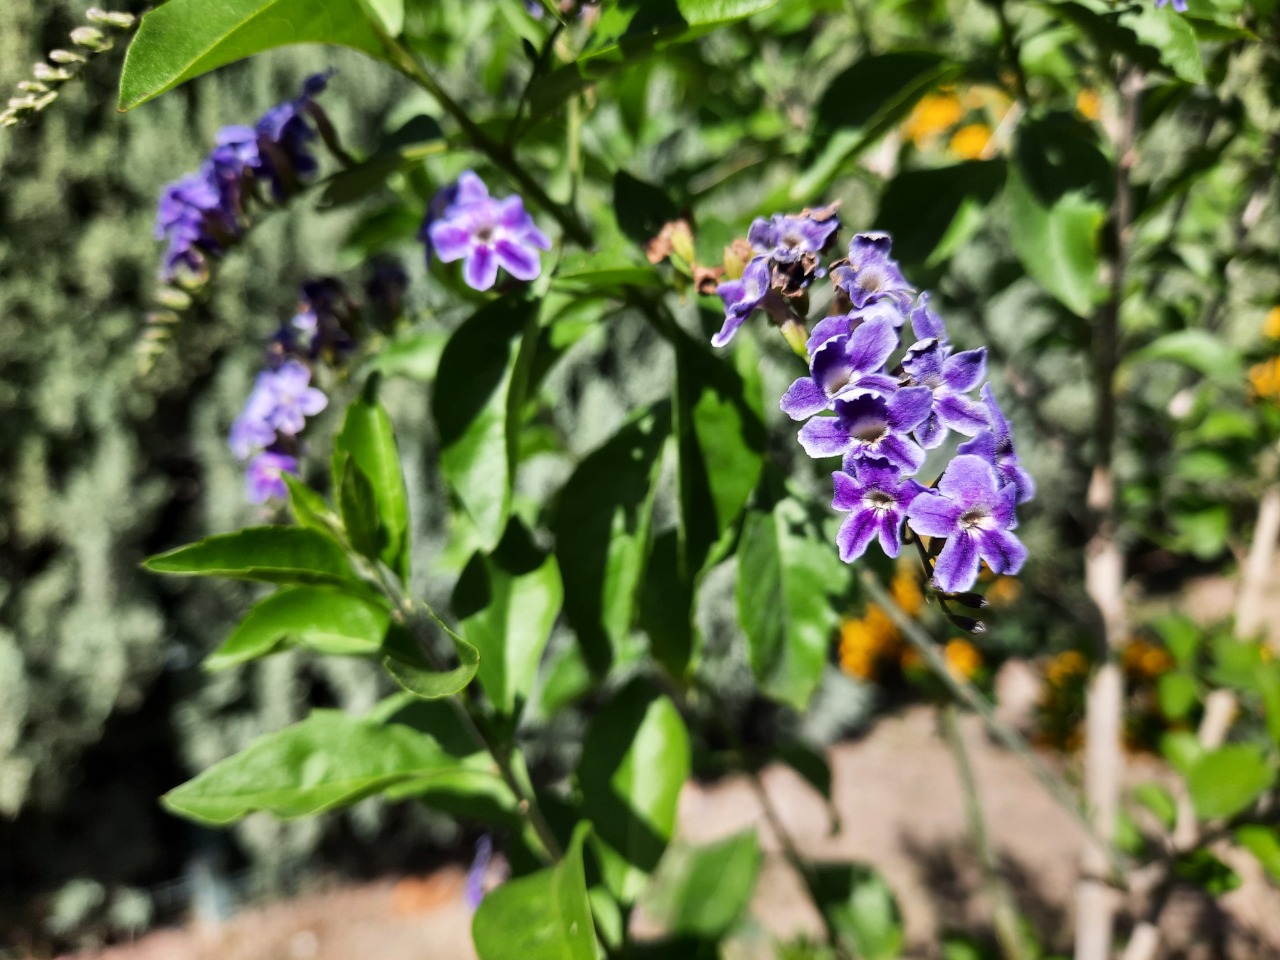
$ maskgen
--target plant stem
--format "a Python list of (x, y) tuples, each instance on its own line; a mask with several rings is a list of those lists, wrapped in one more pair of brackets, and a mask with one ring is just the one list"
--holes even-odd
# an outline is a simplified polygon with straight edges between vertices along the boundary
[[(1089, 836), (1100, 842), (1091, 822), (1066, 782), (1045, 763), (1019, 733), (999, 720), (991, 703), (970, 683), (953, 675), (933, 641), (919, 623), (909, 616), (870, 571), (863, 570), (861, 578), (863, 587), (875, 602), (884, 609), (903, 635), (922, 657), (935, 675), (949, 690), (955, 698), (978, 714), (991, 734), (1020, 760), (1060, 806), (1077, 820)], [(1108, 853), (1109, 875), (1113, 882), (1119, 884), (1127, 863), (1107, 842), (1102, 846)]]
[(591, 247), (594, 242), (591, 231), (580, 219), (572, 208), (554, 201), (537, 181), (519, 163), (511, 150), (488, 135), (421, 65), (413, 54), (397, 41), (384, 36), (383, 41), (395, 67), (433, 96), (461, 128), (474, 147), (507, 173), (520, 187), (525, 194), (557, 220), (566, 235), (583, 247)]
[(995, 0), (994, 6), (999, 22), (1007, 59), (1014, 75), (1018, 97), (1024, 105), (1029, 105), (1030, 101), (1026, 74), (1021, 63), (1020, 47), (1016, 38), (1016, 34), (1008, 17), (1004, 0)]
[(940, 709), (940, 722), (944, 737), (952, 753), (960, 782), (966, 818), (984, 877), (984, 884), (992, 901), (995, 932), (1007, 960), (1023, 960), (1033, 955), (1024, 939), (1015, 900), (1007, 882), (1001, 873), (999, 864), (988, 834), (973, 769), (960, 726), (958, 709), (954, 703), (947, 703)]

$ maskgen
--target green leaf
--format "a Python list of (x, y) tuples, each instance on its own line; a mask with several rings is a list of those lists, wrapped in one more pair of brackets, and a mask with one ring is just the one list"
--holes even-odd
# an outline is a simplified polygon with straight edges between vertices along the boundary
[(372, 484), (368, 477), (350, 457), (339, 450), (335, 450), (336, 473), (339, 478), (339, 504), (343, 526), (346, 532), (348, 541), (355, 551), (371, 559), (378, 559), (381, 548), (382, 540), (377, 513), (378, 509)]
[(337, 528), (338, 520), (321, 495), (315, 491), (299, 478), (284, 472), (281, 476), (288, 490), (290, 508), (295, 520), (298, 525), (324, 533)]
[(315, 814), (351, 804), (405, 780), (424, 777), (451, 768), (454, 763), (432, 739), (399, 724), (382, 725), (351, 717), (340, 711), (316, 710), (304, 721), (257, 739), (244, 751), (218, 763), (190, 781), (165, 794), (161, 801), (170, 811), (200, 822), (220, 827), (259, 810), (287, 819)]
[(338, 591), (315, 587), (284, 588), (258, 602), (245, 617), (226, 641), (205, 660), (205, 668), (212, 670), (223, 670), (275, 652), (291, 641), (326, 654), (345, 655), (361, 655), (377, 653), (381, 648), (390, 620), (389, 612), (383, 607)]
[(834, 546), (825, 542), (821, 531), (796, 500), (784, 497), (765, 509), (753, 509), (747, 513), (738, 550), (737, 604), (739, 621), (745, 634), (752, 669), (766, 694), (802, 711), (820, 680), (839, 618), (828, 592), (837, 593), (849, 582), (849, 568), (840, 561)]
[(486, 550), (493, 550), (505, 530), (511, 507), (511, 486), (515, 471), (518, 412), (524, 398), (524, 373), (537, 340), (536, 304), (519, 297), (505, 297), (482, 308), (456, 330), (443, 350), (431, 405), (441, 440), (441, 469), (450, 486), (474, 522)]
[(1160, 748), (1162, 755), (1186, 779), (1204, 755), (1204, 747), (1195, 735), (1187, 731), (1170, 731), (1160, 738)]
[(403, 29), (405, 10), (405, 0), (360, 0), (367, 14), (382, 33), (392, 38), (399, 36)]
[(1280, 883), (1280, 832), (1276, 827), (1251, 824), (1237, 828), (1234, 832), (1236, 841), (1251, 852), (1275, 882)]
[(152, 572), (185, 575), (214, 576), (279, 583), (341, 583), (355, 580), (349, 561), (341, 546), (331, 538), (313, 529), (289, 527), (266, 526), (245, 529), (234, 533), (218, 535), (147, 559), (143, 565)]
[(493, 705), (504, 715), (513, 715), (518, 701), (527, 699), (563, 599), (563, 587), (554, 557), (539, 552), (521, 523), (513, 518), (497, 550), (490, 557), (477, 553), (462, 573), (453, 594), (453, 608), (470, 643), (480, 652), (478, 678)]
[(399, 651), (384, 659), (384, 665), (395, 681), (406, 691), (423, 700), (436, 700), (451, 696), (466, 688), (477, 673), (480, 659), (478, 650), (464, 639), (450, 633), (459, 661), (459, 666), (448, 670), (438, 670), (426, 665), (420, 653), (411, 646), (404, 646), (405, 641), (414, 642), (411, 637), (401, 639)]
[(1188, 669), (1194, 667), (1202, 638), (1202, 630), (1194, 621), (1182, 614), (1165, 614), (1152, 624), (1162, 640), (1181, 668)]
[(126, 55), (120, 84), (119, 109), (128, 110), (210, 70), (273, 48), (300, 43), (329, 43), (347, 46), (379, 59), (386, 59), (385, 50), (357, 0), (171, 0), (145, 14)]
[(633, 625), (648, 545), (660, 455), (671, 427), (669, 407), (662, 405), (646, 411), (622, 427), (610, 440), (583, 459), (557, 496), (550, 526), (555, 536), (555, 551), (564, 581), (564, 609), (590, 669), (603, 676)]
[(376, 511), (377, 526), (381, 542), (376, 555), (404, 581), (408, 581), (410, 540), (408, 498), (404, 482), (395, 434), (389, 415), (377, 399), (377, 378), (370, 376), (363, 395), (348, 407), (342, 428), (334, 440), (335, 455), (344, 452), (368, 479)]
[(1201, 848), (1184, 853), (1175, 860), (1171, 871), (1173, 876), (1185, 882), (1197, 885), (1212, 896), (1219, 896), (1239, 888), (1242, 882), (1240, 876), (1219, 858), (1207, 850)]
[(1170, 720), (1177, 721), (1186, 718), (1199, 701), (1199, 691), (1198, 684), (1193, 674), (1180, 670), (1168, 672), (1160, 676), (1157, 682), (1157, 697), (1161, 712)]
[(982, 212), (1002, 190), (1006, 174), (1006, 164), (1002, 159), (967, 162), (943, 168), (901, 171), (891, 180), (881, 197), (879, 210), (873, 222), (880, 228), (892, 234), (894, 256), (909, 263), (934, 263), (948, 256), (982, 222)]
[(1066, 193), (1050, 208), (1042, 204), (1015, 167), (1010, 170), (1005, 189), (1009, 207), (1010, 237), (1014, 251), (1027, 270), (1045, 289), (1077, 315), (1087, 318), (1102, 298), (1103, 291), (1098, 279), (1098, 235), (1105, 216), (1102, 204), (1077, 192)]
[(897, 960), (905, 945), (905, 935), (899, 910), (892, 892), (881, 875), (870, 866), (856, 864), (823, 864), (816, 869), (818, 891), (824, 913), (830, 917), (842, 939), (846, 940), (860, 960)]
[(1275, 780), (1275, 773), (1260, 749), (1250, 744), (1229, 744), (1207, 753), (1196, 762), (1187, 775), (1187, 783), (1192, 802), (1198, 816), (1205, 820), (1230, 817), (1248, 808)]
[(619, 227), (626, 236), (638, 245), (642, 246), (657, 236), (665, 224), (679, 216), (679, 207), (659, 188), (620, 170), (614, 176), (614, 209)]
[(1154, 814), (1163, 827), (1167, 830), (1172, 831), (1177, 823), (1177, 803), (1172, 794), (1163, 786), (1154, 782), (1145, 782), (1134, 788), (1134, 798)]
[(582, 848), (587, 824), (579, 824), (563, 860), (558, 864), (530, 875), (507, 881), (486, 896), (475, 913), (472, 925), (472, 937), (480, 960), (596, 960), (596, 940), (585, 879)]
[(594, 718), (586, 736), (578, 772), (583, 812), (596, 829), (593, 840), (606, 886), (624, 904), (634, 903), (657, 864), (674, 830), (678, 794), (690, 772), (691, 748), (684, 722), (672, 702), (644, 680), (637, 680), (628, 685)]
[(1225, 383), (1238, 383), (1243, 377), (1243, 363), (1233, 349), (1221, 338), (1205, 330), (1197, 329), (1187, 329), (1164, 335), (1132, 354), (1128, 363), (1137, 364), (1160, 360), (1169, 361), (1185, 366), (1215, 380)]
[(644, 899), (645, 915), (654, 919), (663, 929), (678, 935), (692, 935), (718, 941), (736, 923), (745, 911), (756, 883), (762, 857), (754, 830), (748, 830), (707, 846), (673, 845), (666, 853)]
[(1187, 83), (1198, 84), (1205, 82), (1204, 64), (1195, 32), (1184, 16), (1168, 6), (1159, 10), (1152, 5), (1141, 4), (1133, 7), (1119, 18), (1121, 23), (1132, 30), (1141, 42), (1159, 52), (1159, 62), (1172, 74)]

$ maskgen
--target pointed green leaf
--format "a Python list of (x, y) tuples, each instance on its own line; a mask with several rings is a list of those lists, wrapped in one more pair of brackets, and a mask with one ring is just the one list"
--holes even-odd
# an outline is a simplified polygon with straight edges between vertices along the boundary
[(882, 875), (872, 868), (862, 864), (824, 864), (816, 869), (817, 883), (823, 913), (830, 917), (842, 940), (862, 960), (898, 960), (905, 945), (905, 933), (896, 899)]
[(288, 490), (290, 509), (297, 525), (324, 533), (336, 528), (336, 518), (321, 495), (316, 492), (299, 478), (288, 473), (282, 473), (282, 477)]
[(338, 591), (316, 587), (285, 588), (257, 602), (225, 642), (205, 660), (205, 668), (212, 670), (223, 670), (275, 652), (291, 641), (327, 654), (342, 655), (365, 655), (377, 653), (381, 648), (390, 620), (389, 612), (383, 607)]
[(644, 899), (645, 913), (674, 935), (689, 935), (718, 941), (736, 923), (748, 906), (763, 858), (753, 829), (705, 846), (673, 845), (666, 853)]
[(580, 824), (562, 860), (556, 866), (506, 882), (486, 896), (475, 913), (472, 925), (472, 937), (480, 960), (596, 960), (596, 939), (585, 879), (582, 849), (587, 825)]
[(405, 0), (360, 0), (367, 14), (382, 32), (389, 37), (397, 37), (403, 30), (405, 11)]
[(624, 688), (594, 719), (587, 734), (578, 770), (583, 812), (595, 827), (594, 844), (607, 887), (622, 903), (634, 903), (655, 868), (674, 830), (678, 794), (690, 772), (691, 747), (684, 722), (673, 704), (646, 681), (639, 680)]
[(120, 82), (119, 108), (126, 111), (200, 74), (269, 49), (298, 43), (327, 43), (348, 46), (376, 58), (386, 59), (386, 51), (357, 0), (171, 0), (145, 14), (127, 53)]
[(393, 678), (404, 690), (424, 700), (434, 700), (452, 696), (465, 688), (476, 675), (480, 659), (479, 653), (474, 646), (455, 635), (451, 635), (459, 662), (457, 667), (447, 670), (436, 670), (425, 664), (420, 654), (410, 648), (407, 652), (403, 649), (384, 660), (384, 665)]
[[(536, 304), (521, 298), (508, 297), (490, 303), (461, 325), (451, 337), (441, 356), (432, 405), (441, 443), (441, 468), (446, 480), (476, 525), (486, 550), (493, 550), (505, 530), (511, 507), (511, 486), (516, 465), (518, 416), (524, 399), (524, 378), (537, 339)], [(517, 362), (524, 353), (525, 363)]]
[(217, 826), (228, 824), (256, 811), (266, 811), (286, 820), (349, 805), (399, 782), (451, 769), (455, 762), (430, 738), (402, 725), (380, 725), (331, 710), (315, 710), (307, 720), (259, 738), (244, 751), (222, 761), (164, 796), (163, 802), (170, 811), (200, 822)]
[(784, 497), (767, 510), (750, 510), (745, 521), (738, 550), (737, 604), (739, 621), (746, 637), (751, 666), (765, 693), (802, 711), (820, 680), (838, 618), (830, 593), (839, 594), (848, 583), (850, 567), (840, 562), (835, 546), (824, 541), (823, 534), (797, 500)]
[(1276, 827), (1252, 824), (1240, 827), (1235, 830), (1235, 839), (1253, 854), (1275, 883), (1280, 883), (1280, 832)]
[(336, 472), (339, 478), (339, 503), (342, 519), (348, 542), (355, 551), (371, 559), (378, 559), (383, 538), (378, 517), (378, 507), (371, 481), (350, 456), (339, 450), (335, 450)]
[(349, 561), (341, 546), (331, 538), (313, 529), (289, 527), (263, 526), (215, 536), (147, 559), (143, 565), (152, 572), (185, 575), (215, 576), (280, 583), (339, 583), (355, 580)]
[(1158, 51), (1160, 63), (1172, 74), (1187, 83), (1196, 84), (1205, 82), (1205, 66), (1195, 31), (1184, 16), (1169, 6), (1159, 9), (1152, 5), (1137, 5), (1119, 18), (1121, 23), (1132, 30), (1140, 42)]
[(553, 626), (561, 608), (563, 589), (554, 557), (539, 552), (518, 520), (512, 520), (498, 549), (490, 556), (476, 554), (461, 575), (453, 596), (453, 609), (461, 621), (461, 629), (480, 654), (478, 678), (493, 705), (502, 713), (512, 716), (518, 703), (528, 697)]
[(376, 510), (376, 517), (382, 536), (379, 557), (405, 581), (409, 575), (409, 520), (408, 497), (402, 474), (398, 447), (390, 417), (376, 398), (377, 378), (370, 377), (363, 396), (348, 407), (342, 429), (335, 439), (335, 454), (339, 451), (347, 454), (369, 480)]
[(1005, 191), (1009, 206), (1010, 237), (1014, 251), (1027, 270), (1045, 289), (1077, 315), (1087, 318), (1104, 295), (1098, 276), (1098, 237), (1105, 215), (1102, 204), (1077, 192), (1066, 193), (1049, 208), (1031, 190), (1016, 167), (1010, 170)]
[(1248, 808), (1276, 780), (1276, 772), (1268, 763), (1261, 750), (1251, 744), (1230, 744), (1204, 754), (1192, 767), (1186, 777), (1189, 792), (1197, 814), (1202, 819), (1207, 820), (1230, 817)]

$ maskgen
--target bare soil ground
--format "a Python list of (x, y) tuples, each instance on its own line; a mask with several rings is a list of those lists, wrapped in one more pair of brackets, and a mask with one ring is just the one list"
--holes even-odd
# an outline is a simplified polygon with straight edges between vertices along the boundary
[[(929, 708), (917, 707), (880, 721), (869, 737), (832, 748), (833, 801), (841, 823), (833, 824), (823, 800), (787, 768), (771, 768), (765, 772), (765, 785), (782, 821), (805, 855), (818, 859), (867, 861), (883, 871), (900, 900), (914, 957), (933, 957), (938, 932), (981, 925), (989, 913), (967, 837), (957, 775)], [(470, 960), (469, 913), (462, 901), (462, 870), (453, 867), (430, 875), (343, 888), (245, 911), (219, 926), (156, 931), (129, 945), (76, 956), (82, 960)], [(1070, 940), (1072, 888), (1083, 835), (1075, 820), (1052, 801), (1017, 758), (989, 742), (974, 717), (964, 722), (993, 842), (1038, 930), (1059, 948)], [(802, 895), (800, 881), (786, 864), (750, 784), (736, 777), (711, 785), (687, 784), (680, 801), (679, 835), (692, 842), (707, 842), (755, 826), (767, 855), (752, 907), (759, 922), (735, 942), (731, 956), (744, 960), (772, 957), (777, 939), (821, 932), (817, 917)], [(1246, 879), (1243, 887), (1213, 902), (1192, 896), (1180, 899), (1168, 913), (1166, 957), (1235, 960), (1280, 956), (1280, 895), (1248, 856), (1229, 861)], [(1133, 757), (1127, 775), (1131, 783), (1167, 775), (1152, 758)]]

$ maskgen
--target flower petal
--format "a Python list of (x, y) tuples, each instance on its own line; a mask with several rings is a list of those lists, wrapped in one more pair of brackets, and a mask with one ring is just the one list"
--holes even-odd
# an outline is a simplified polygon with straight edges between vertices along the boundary
[(852, 333), (846, 353), (849, 362), (854, 369), (863, 372), (879, 372), (898, 344), (897, 334), (892, 323), (884, 319), (876, 319), (862, 324)]
[(896, 558), (900, 552), (901, 542), (901, 531), (902, 515), (892, 510), (886, 510), (879, 515), (879, 539), (882, 550), (889, 558)]
[(925, 450), (935, 449), (943, 443), (948, 434), (948, 429), (942, 423), (936, 413), (932, 413), (914, 429), (914, 435), (916, 439)]
[(925, 387), (906, 387), (897, 391), (889, 402), (888, 409), (888, 418), (890, 426), (896, 431), (904, 433), (913, 429), (929, 415), (932, 405), (932, 391)]
[(829, 402), (826, 394), (813, 378), (807, 376), (797, 379), (785, 393), (779, 404), (781, 410), (794, 420), (804, 420), (816, 414), (827, 407)]
[(934, 406), (934, 412), (938, 419), (948, 427), (968, 436), (973, 436), (988, 426), (987, 412), (984, 406), (966, 397), (958, 395), (939, 397)]
[(540, 260), (537, 253), (511, 240), (499, 238), (493, 246), (499, 264), (518, 280), (531, 281), (537, 278), (540, 272)]
[(942, 494), (968, 507), (978, 503), (994, 505), (997, 499), (997, 484), (994, 470), (984, 459), (970, 455), (958, 455), (951, 461), (937, 487)]
[(973, 537), (966, 531), (958, 531), (949, 538), (935, 561), (934, 572), (934, 582), (939, 590), (946, 593), (962, 592), (969, 589), (976, 583), (979, 567), (979, 551)]
[(957, 353), (945, 359), (942, 371), (943, 380), (951, 391), (958, 393), (966, 393), (978, 386), (986, 376), (986, 347)]
[(461, 259), (467, 255), (471, 246), (471, 234), (465, 228), (450, 221), (440, 221), (433, 222), (427, 231), (431, 247), (442, 262), (451, 262)]
[(837, 471), (832, 474), (834, 489), (832, 508), (841, 511), (853, 510), (861, 500), (862, 490), (854, 477), (843, 471)]
[(926, 455), (924, 451), (919, 444), (904, 435), (889, 434), (879, 442), (880, 455), (907, 473), (914, 473), (923, 465)]
[(1007, 530), (989, 529), (976, 532), (977, 547), (981, 557), (995, 574), (1017, 574), (1022, 568), (1028, 553), (1025, 547), (1013, 533)]
[(965, 508), (931, 490), (926, 490), (912, 499), (906, 510), (909, 524), (918, 535), (933, 537), (949, 537), (956, 533), (959, 519)]
[(808, 456), (816, 459), (841, 455), (849, 448), (852, 438), (846, 425), (837, 417), (815, 417), (804, 424), (798, 435), (799, 442)]
[(456, 191), (452, 194), (450, 206), (472, 204), (487, 201), (490, 195), (486, 185), (472, 170), (465, 170), (459, 176), (456, 183)]
[(926, 291), (920, 293), (910, 314), (910, 321), (914, 332), (918, 340), (923, 340), (933, 338), (943, 342), (948, 340), (946, 328), (941, 318), (929, 309), (929, 295)]
[(497, 258), (492, 247), (485, 245), (477, 245), (466, 258), (463, 272), (464, 280), (468, 286), (479, 291), (485, 291), (492, 287), (496, 279), (498, 267)]
[(859, 509), (851, 513), (840, 526), (836, 538), (841, 560), (848, 563), (861, 557), (877, 532), (877, 512), (869, 509)]
[(806, 345), (808, 352), (812, 355), (816, 354), (823, 345), (836, 336), (849, 336), (854, 328), (854, 322), (849, 316), (841, 315), (823, 317), (813, 328), (809, 335)]

